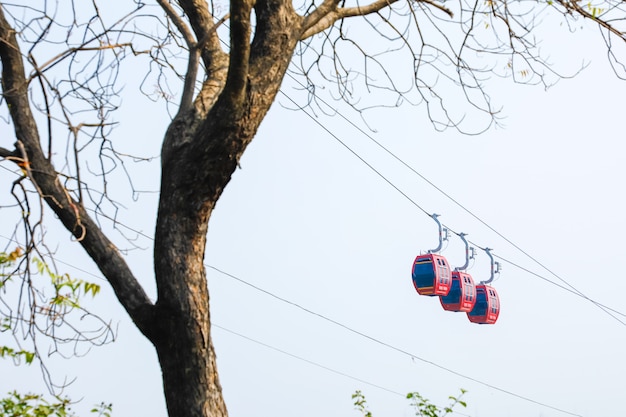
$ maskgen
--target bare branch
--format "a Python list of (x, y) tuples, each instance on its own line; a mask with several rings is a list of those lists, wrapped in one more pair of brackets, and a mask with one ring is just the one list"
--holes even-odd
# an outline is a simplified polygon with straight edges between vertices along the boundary
[(15, 151), (11, 151), (7, 149), (0, 147), (0, 157), (9, 159), (10, 158), (16, 157), (17, 155)]
[[(339, 4), (340, 0), (325, 0), (321, 5), (316, 8), (309, 14), (305, 18), (302, 25), (302, 30), (305, 32), (319, 23), (319, 21), (332, 12), (336, 11), (337, 7)], [(301, 39), (305, 39), (302, 36)]]
[(192, 108), (199, 63), (200, 56), (204, 47), (204, 46), (212, 34), (229, 18), (230, 14), (226, 14), (215, 24), (211, 28), (205, 35), (205, 38), (199, 42), (190, 44), (189, 54), (189, 58), (180, 105), (178, 115), (182, 115)]
[[(108, 49), (122, 48), (132, 46), (130, 43), (125, 43), (123, 44), (106, 44), (95, 47), (89, 47), (83, 46), (70, 48), (67, 50), (62, 52), (51, 58), (43, 64), (38, 68), (38, 72), (43, 72), (51, 66), (56, 64), (65, 58), (77, 52), (86, 51), (100, 51)], [(38, 74), (34, 74), (33, 77), (37, 75)]]
[(195, 39), (190, 29), (172, 6), (167, 0), (157, 0), (157, 2), (163, 9), (168, 17), (174, 24), (179, 31), (183, 36), (187, 45), (190, 50), (194, 48), (196, 44)]
[[(194, 35), (185, 22), (168, 0), (156, 0), (164, 10), (169, 18), (180, 32), (185, 40), (189, 51), (189, 59), (185, 76), (183, 90), (177, 115), (182, 115), (192, 108), (193, 100), (198, 73), (199, 59), (207, 45), (213, 46), (208, 48), (209, 51), (217, 47), (219, 51), (219, 43), (216, 44), (216, 29), (229, 18), (229, 12), (216, 23), (212, 23), (212, 17), (209, 13), (205, 3), (204, 5), (188, 1), (181, 1), (181, 6), (190, 16), (194, 30), (199, 38), (196, 42)], [(205, 59), (205, 65), (213, 63), (217, 58), (216, 53), (207, 53)]]
[[(326, 1), (313, 12), (306, 17), (303, 26), (303, 33), (300, 38), (302, 40), (321, 32), (329, 28), (337, 21), (346, 18), (360, 16), (364, 16), (378, 12), (383, 9), (390, 6), (399, 0), (377, 0), (369, 5), (345, 8), (336, 8), (338, 2), (332, 1)], [(444, 6), (436, 3), (432, 0), (418, 0), (438, 9), (453, 17), (453, 12)]]
[(429, 5), (447, 14), (450, 18), (454, 18), (454, 13), (448, 8), (440, 4), (438, 4), (432, 0), (418, 0), (419, 2), (428, 4)]
[(568, 11), (577, 13), (584, 17), (584, 18), (589, 19), (595, 22), (599, 25), (623, 40), (626, 40), (626, 32), (620, 31), (617, 27), (613, 25), (608, 21), (586, 10), (580, 6), (579, 2), (571, 0), (557, 0), (558, 4), (564, 7)]
[(36, 124), (30, 106), (28, 95), (28, 85), (25, 74), (23, 60), (14, 30), (6, 19), (3, 10), (0, 6), (0, 57), (2, 64), (2, 85), (5, 99), (8, 105), (18, 142), (23, 151), (22, 164), (41, 196), (56, 214), (67, 229), (75, 236), (111, 284), (118, 298), (140, 329), (145, 330), (151, 319), (151, 302), (134, 276), (118, 250), (89, 216), (82, 205), (71, 198), (66, 188), (62, 186), (56, 171), (42, 151)]
[(220, 58), (224, 53), (222, 49), (220, 40), (215, 30), (211, 30), (215, 24), (213, 21), (213, 17), (208, 8), (208, 2), (205, 0), (177, 0), (180, 6), (189, 20), (191, 26), (199, 43), (203, 46), (201, 55), (209, 78), (214, 71), (219, 71)]

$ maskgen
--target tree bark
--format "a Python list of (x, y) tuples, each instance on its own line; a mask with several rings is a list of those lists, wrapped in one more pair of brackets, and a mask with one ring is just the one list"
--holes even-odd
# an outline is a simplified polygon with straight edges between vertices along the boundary
[(253, 138), (277, 94), (299, 36), (300, 19), (287, 1), (258, 1), (254, 6), (258, 22), (254, 39), (251, 43), (249, 22), (252, 2), (241, 0), (236, 14), (231, 11), (231, 30), (238, 34), (231, 39), (231, 49), (239, 52), (231, 55), (226, 79), (221, 75), (205, 82), (224, 86), (217, 98), (205, 97), (204, 102), (215, 102), (206, 115), (194, 108), (175, 120), (166, 135), (162, 152), (162, 169), (161, 190), (154, 249), (155, 271), (158, 289), (157, 313), (158, 319), (149, 333), (158, 353), (162, 371), (169, 416), (208, 416), (221, 417), (227, 415), (216, 366), (216, 357), (211, 338), (209, 300), (205, 268), (203, 264), (209, 220), (216, 203), (232, 176), (244, 151)]

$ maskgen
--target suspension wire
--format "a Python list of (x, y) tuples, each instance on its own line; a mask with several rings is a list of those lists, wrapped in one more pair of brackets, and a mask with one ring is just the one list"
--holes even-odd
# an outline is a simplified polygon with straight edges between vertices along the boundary
[[(566, 414), (577, 417), (582, 417), (584, 416), (524, 396), (469, 376), (405, 350), (355, 329), (349, 326), (280, 296), (209, 264), (205, 263), (204, 266), (213, 270), (229, 278), (279, 301), (289, 305), (317, 318), (332, 324), (347, 331), (384, 347), (402, 354), (408, 357), (413, 361), (419, 361), (467, 380), (494, 390), (522, 400)], [(125, 228), (151, 240), (155, 239), (143, 233), (116, 221), (117, 224)], [(75, 267), (71, 264), (63, 262), (65, 264), (82, 271), (82, 269)], [(382, 387), (378, 387), (388, 392), (397, 393)], [(0, 237), (14, 241), (14, 240), (1, 235)], [(365, 381), (361, 381), (373, 386), (378, 386)], [(253, 339), (242, 335), (246, 339), (254, 341)], [(290, 356), (296, 356), (285, 352), (284, 353)], [(266, 346), (279, 351), (281, 350), (268, 346)], [(326, 369), (326, 366), (316, 365)], [(301, 359), (311, 363), (312, 361)], [(342, 374), (339, 371), (333, 372)], [(360, 381), (358, 378), (352, 378)]]
[[(310, 92), (318, 101), (322, 103), (365, 136), (382, 150), (398, 162), (416, 175), (484, 226), (515, 248), (529, 259), (570, 288), (572, 292), (587, 300), (595, 305), (607, 314), (624, 325), (626, 324), (611, 314), (608, 310), (615, 312), (615, 310), (602, 305), (587, 296), (567, 281), (518, 245), (491, 226), (442, 189), (435, 184), (407, 163), (374, 138), (371, 134), (359, 126), (314, 92)], [(317, 122), (303, 107), (297, 104), (284, 93), (287, 98), (309, 117)], [(302, 87), (306, 89), (307, 86), (290, 73), (286, 73), (290, 78)], [(516, 265), (502, 258), (498, 258), (504, 261)], [(347, 145), (340, 141), (343, 146), (347, 148)], [(329, 130), (324, 127), (318, 122), (327, 132)], [(336, 136), (331, 134), (337, 140), (339, 140)], [(373, 170), (378, 174), (380, 175), (379, 171)], [(623, 316), (626, 314), (617, 313)], [(417, 207), (424, 211), (421, 207)], [(370, 168), (372, 167), (366, 163)]]
[[(233, 331), (214, 322), (210, 322), (212, 326), (231, 334), (269, 349), (290, 357), (330, 372), (356, 381), (404, 398), (406, 398), (406, 395), (394, 390), (385, 387), (351, 375), (346, 373), (313, 361), (268, 344), (240, 333)], [(471, 417), (470, 415), (454, 410), (454, 414), (463, 415), (461, 416)]]
[(374, 172), (389, 185), (403, 196), (422, 212), (430, 217), (432, 215), (423, 208), (414, 200), (388, 179), (379, 171), (352, 149), (328, 128), (307, 112), (303, 107), (298, 104), (289, 96), (281, 90), (278, 91), (296, 106), (310, 118), (314, 121), (324, 130), (330, 135), (354, 156)]
[[(369, 168), (389, 185), (397, 191), (411, 203), (425, 214), (431, 217), (431, 214), (422, 207), (414, 200), (387, 178), (378, 170), (352, 149), (340, 138), (307, 111), (280, 89), (281, 93), (295, 106), (305, 114), (334, 139)], [(617, 310), (607, 307), (587, 296), (575, 288), (562, 278), (558, 276), (556, 277), (571, 288), (570, 290), (563, 286), (537, 274), (531, 274), (540, 277), (545, 281), (576, 295), (592, 303), (603, 311), (608, 315), (626, 327), (626, 322), (621, 320), (610, 312)], [(528, 254), (485, 223), (485, 225), (519, 250), (529, 258)], [(444, 194), (465, 210), (483, 223), (484, 222), (455, 200), (444, 193)], [(460, 233), (456, 232), (447, 225), (441, 224), (453, 233), (459, 235)], [(516, 266), (513, 262), (501, 257), (497, 258)], [(480, 249), (485, 249), (475, 243), (470, 241), (472, 244)], [(618, 312), (622, 316), (626, 317), (626, 314)], [(396, 159), (401, 160), (397, 156)], [(430, 181), (429, 184), (434, 185)], [(443, 193), (440, 189), (435, 187)], [(402, 162), (407, 166), (409, 165)], [(391, 155), (391, 152), (387, 150)], [(554, 276), (554, 273), (550, 271)]]
[[(554, 282), (537, 273), (526, 268), (512, 261), (502, 257), (494, 254), (494, 257), (503, 261), (527, 273), (547, 282), (565, 291), (569, 292), (574, 295), (581, 297), (606, 310), (608, 310), (616, 314), (621, 316), (626, 317), (626, 314), (620, 311), (601, 303), (590, 298), (581, 293), (577, 292), (572, 289)], [(611, 315), (613, 318), (621, 323), (626, 325), (623, 321), (612, 315), (607, 312), (607, 314)]]
[(220, 325), (214, 322), (211, 322), (211, 326), (217, 328), (234, 335), (285, 355), (333, 373), (382, 390), (389, 393), (405, 397), (405, 395), (399, 392), (382, 386), (351, 375), (305, 358), (291, 353), (271, 345), (234, 331)]
[[(549, 283), (574, 295), (576, 295), (590, 302), (606, 314), (624, 326), (626, 326), (626, 322), (617, 317), (616, 314), (626, 317), (626, 314), (614, 309), (594, 300), (582, 293), (559, 277), (560, 280), (569, 286), (569, 288), (548, 279), (520, 265), (501, 256), (493, 255), (495, 257), (517, 268), (541, 279)], [(488, 249), (480, 246), (473, 242), (468, 240), (473, 245), (482, 250)], [(451, 232), (457, 235), (461, 235), (448, 227), (448, 226), (444, 225)]]
[(417, 360), (454, 375), (508, 395), (515, 397), (522, 400), (573, 416), (582, 417), (581, 415), (532, 399), (466, 375), (441, 365), (433, 361), (421, 357), (415, 354), (362, 332), (338, 321), (316, 312), (255, 285), (248, 282), (236, 276), (211, 265), (204, 264), (209, 268), (238, 282), (254, 289), (282, 302), (290, 305), (298, 309), (332, 324), (343, 329), (382, 346), (395, 351), (408, 357), (413, 361)]

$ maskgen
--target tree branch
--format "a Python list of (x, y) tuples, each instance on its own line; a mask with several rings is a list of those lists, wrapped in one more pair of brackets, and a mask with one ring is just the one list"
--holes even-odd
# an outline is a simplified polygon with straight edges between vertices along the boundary
[(41, 149), (39, 134), (30, 106), (27, 81), (23, 61), (15, 31), (6, 19), (2, 7), (0, 7), (0, 58), (2, 65), (2, 82), (3, 96), (7, 103), (14, 126), (18, 147), (21, 151), (15, 160), (25, 171), (40, 195), (57, 215), (64, 225), (78, 240), (112, 286), (118, 298), (140, 330), (145, 331), (151, 319), (153, 305), (132, 273), (118, 250), (89, 216), (82, 205), (71, 198), (66, 188), (62, 186), (56, 171)]
[(197, 77), (199, 62), (200, 57), (205, 44), (211, 35), (216, 32), (220, 25), (229, 19), (230, 13), (228, 13), (215, 24), (211, 27), (205, 37), (193, 45), (189, 51), (189, 59), (187, 71), (185, 78), (183, 93), (181, 99), (181, 104), (179, 110), (179, 114), (183, 114), (193, 107), (193, 99)]
[(3, 158), (13, 158), (17, 156), (17, 154), (15, 151), (11, 151), (7, 149), (0, 147), (0, 157)]
[(576, 1), (566, 0), (557, 0), (558, 3), (562, 5), (565, 9), (569, 11), (573, 11), (579, 14), (585, 18), (595, 21), (599, 25), (623, 40), (626, 40), (626, 32), (622, 32), (612, 25), (607, 21), (602, 19), (583, 9)]
[(190, 50), (195, 46), (196, 42), (192, 32), (189, 28), (181, 18), (176, 11), (167, 0), (157, 0), (157, 2), (162, 8), (165, 12), (168, 17), (173, 23), (179, 31), (185, 40), (186, 44)]
[(193, 100), (193, 96), (198, 69), (200, 55), (198, 46), (193, 34), (189, 28), (167, 0), (157, 0), (158, 4), (162, 7), (168, 17), (181, 33), (187, 44), (189, 52), (189, 59), (185, 77), (183, 91), (177, 115), (185, 114), (191, 108)]
[(231, 0), (230, 5), (231, 22), (230, 33), (230, 55), (228, 73), (224, 90), (227, 105), (232, 107), (232, 117), (239, 117), (238, 113), (241, 108), (241, 103), (245, 95), (248, 78), (249, 60), (251, 47), (250, 42), (252, 29), (251, 16), (254, 0)]
[[(346, 8), (334, 8), (315, 21), (312, 20), (313, 25), (305, 29), (300, 38), (302, 40), (327, 29), (333, 25), (336, 21), (347, 17), (364, 16), (378, 11), (392, 4), (399, 0), (377, 0), (368, 5)], [(326, 6), (324, 2), (321, 6)]]
[(187, 44), (189, 52), (189, 59), (185, 77), (183, 91), (177, 115), (185, 114), (188, 110), (192, 108), (200, 56), (205, 45), (209, 42), (211, 37), (219, 27), (222, 24), (229, 18), (230, 14), (227, 14), (205, 31), (202, 39), (196, 41), (192, 32), (168, 1), (164, 0), (156, 0), (166, 13), (169, 18), (181, 33)]
[[(215, 23), (212, 22), (212, 17), (206, 8), (193, 2), (181, 1), (181, 6), (187, 13), (187, 9), (191, 8), (190, 19), (194, 16), (192, 24), (197, 35), (200, 36), (197, 41), (192, 32), (181, 17), (167, 0), (156, 0), (163, 9), (168, 17), (177, 28), (183, 37), (188, 47), (189, 53), (189, 57), (182, 95), (177, 116), (184, 114), (191, 109), (193, 105), (195, 88), (198, 72), (199, 61), (205, 46), (211, 44), (216, 36), (217, 29), (229, 18), (230, 14), (228, 13)], [(209, 62), (215, 63), (215, 54), (208, 53), (205, 58), (205, 66)]]
[(454, 18), (454, 14), (451, 9), (448, 8), (442, 5), (436, 3), (432, 0), (418, 0), (419, 2), (428, 4), (429, 5), (447, 14), (450, 18)]
[(317, 25), (319, 21), (330, 13), (336, 11), (338, 5), (340, 0), (326, 0), (311, 13), (305, 17), (302, 27), (303, 31), (306, 31), (311, 28)]
[(216, 25), (213, 21), (213, 17), (208, 8), (208, 2), (205, 0), (178, 0), (178, 3), (188, 18), (192, 29), (199, 44), (203, 46), (201, 55), (209, 77), (210, 78), (212, 72), (216, 70), (215, 64), (222, 61), (216, 56), (224, 54), (221, 48), (221, 43), (216, 31), (212, 28)]
[[(321, 5), (316, 10), (306, 17), (302, 28), (303, 32), (300, 38), (302, 40), (321, 32), (332, 26), (335, 22), (344, 18), (359, 16), (363, 16), (377, 12), (385, 8), (390, 6), (399, 0), (377, 0), (369, 5), (345, 8), (336, 8), (338, 2), (327, 0)], [(453, 17), (453, 12), (449, 9), (431, 0), (417, 0), (420, 2), (425, 3), (440, 10)]]

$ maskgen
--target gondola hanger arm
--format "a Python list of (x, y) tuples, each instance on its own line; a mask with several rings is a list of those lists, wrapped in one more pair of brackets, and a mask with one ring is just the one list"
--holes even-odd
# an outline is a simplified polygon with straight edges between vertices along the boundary
[(490, 251), (493, 249), (488, 248), (484, 248), (485, 253), (486, 252), (490, 259), (491, 266), (490, 273), (490, 277), (489, 279), (485, 281), (481, 281), (480, 284), (488, 284), (492, 282), (495, 276), (495, 274), (500, 272), (500, 263), (494, 261), (494, 258)]
[(434, 213), (431, 216), (438, 226), (439, 236), (439, 243), (437, 247), (437, 248), (428, 251), (428, 253), (435, 253), (440, 252), (443, 246), (443, 241), (447, 241), (448, 239), (448, 229), (443, 227), (441, 223), (438, 219), (439, 215)]

